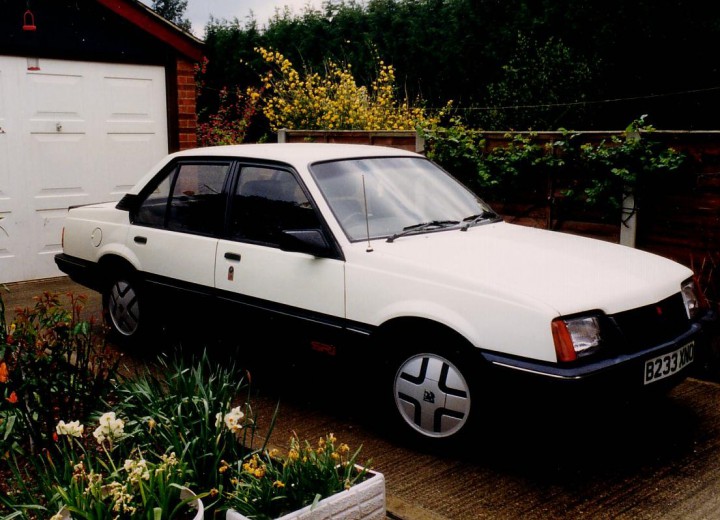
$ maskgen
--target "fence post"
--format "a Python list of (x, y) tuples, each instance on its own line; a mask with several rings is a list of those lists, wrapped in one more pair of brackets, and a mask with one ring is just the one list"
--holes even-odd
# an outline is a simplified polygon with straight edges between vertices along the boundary
[[(623, 192), (621, 216), (620, 244), (635, 248), (636, 246), (637, 224), (637, 210), (634, 191), (632, 187), (628, 186), (623, 186)], [(636, 142), (641, 139), (641, 134), (636, 130), (628, 133), (625, 140)]]
[(623, 195), (621, 215), (620, 234), (620, 244), (635, 248), (636, 246), (637, 224), (637, 209), (635, 203), (634, 193), (628, 190)]

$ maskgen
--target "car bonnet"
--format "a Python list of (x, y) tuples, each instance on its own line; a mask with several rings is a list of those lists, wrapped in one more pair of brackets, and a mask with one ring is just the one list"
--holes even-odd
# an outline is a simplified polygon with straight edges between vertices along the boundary
[(458, 284), (465, 289), (489, 292), (526, 301), (531, 300), (552, 307), (561, 315), (597, 309), (610, 314), (657, 302), (679, 291), (681, 282), (692, 276), (692, 271), (685, 266), (663, 257), (628, 247), (594, 239), (500, 222), (470, 228), (465, 232), (456, 229), (406, 236), (392, 242), (373, 241), (374, 254), (384, 257), (388, 264), (402, 264), (403, 273)]

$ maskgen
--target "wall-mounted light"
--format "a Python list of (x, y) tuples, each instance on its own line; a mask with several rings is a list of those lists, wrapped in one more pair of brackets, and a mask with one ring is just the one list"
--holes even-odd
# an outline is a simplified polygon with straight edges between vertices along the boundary
[(35, 24), (34, 15), (31, 11), (28, 5), (28, 9), (25, 12), (23, 16), (23, 25), (22, 27), (23, 31), (35, 31), (37, 28)]

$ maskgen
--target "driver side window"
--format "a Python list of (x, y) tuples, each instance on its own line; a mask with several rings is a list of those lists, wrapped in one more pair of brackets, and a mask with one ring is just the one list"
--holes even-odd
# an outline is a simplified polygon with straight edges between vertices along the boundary
[(290, 171), (264, 167), (244, 167), (241, 172), (239, 180), (232, 202), (229, 233), (233, 239), (254, 241), (271, 245), (278, 245), (280, 233), (284, 230), (293, 230), (319, 228), (320, 222), (311, 204), (299, 183)]

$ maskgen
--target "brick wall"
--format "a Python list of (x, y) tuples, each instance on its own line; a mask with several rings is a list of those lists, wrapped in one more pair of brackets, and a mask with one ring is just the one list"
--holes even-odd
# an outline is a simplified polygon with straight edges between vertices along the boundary
[(182, 150), (193, 148), (197, 146), (197, 139), (196, 128), (197, 130), (196, 87), (194, 73), (194, 64), (191, 62), (179, 57), (176, 64), (177, 70), (177, 92), (178, 114), (178, 137), (179, 149)]
[(301, 142), (323, 142), (330, 143), (363, 144), (394, 147), (411, 151), (422, 152), (424, 148), (424, 140), (413, 131), (332, 131), (310, 130), (293, 130), (281, 129), (278, 133), (278, 142), (296, 143)]

